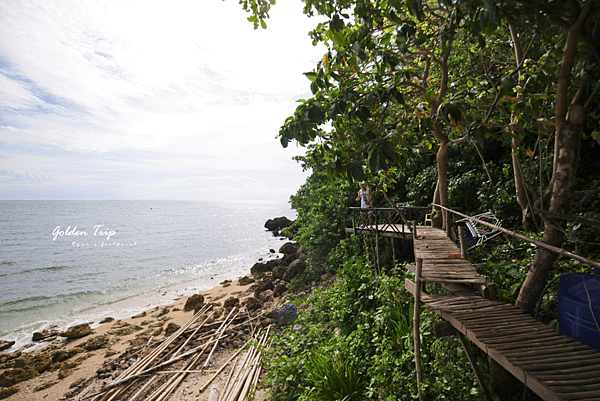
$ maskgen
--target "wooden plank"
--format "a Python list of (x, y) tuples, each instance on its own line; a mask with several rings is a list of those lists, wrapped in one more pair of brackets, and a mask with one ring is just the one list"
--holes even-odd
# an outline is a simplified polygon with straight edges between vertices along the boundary
[(557, 343), (545, 346), (539, 342), (539, 346), (529, 345), (524, 349), (509, 349), (502, 352), (509, 358), (515, 357), (517, 359), (525, 359), (529, 357), (543, 358), (552, 355), (559, 355), (559, 357), (563, 355), (571, 357), (575, 354), (581, 353), (581, 356), (589, 355), (594, 356), (600, 360), (600, 354), (583, 344), (577, 343), (573, 344)]

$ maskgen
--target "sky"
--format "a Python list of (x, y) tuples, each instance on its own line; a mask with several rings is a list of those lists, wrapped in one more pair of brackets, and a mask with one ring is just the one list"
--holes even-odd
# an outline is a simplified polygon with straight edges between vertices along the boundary
[(287, 117), (293, 114), (298, 99), (310, 97), (310, 82), (302, 73), (312, 70), (326, 51), (321, 47), (314, 47), (308, 33), (319, 22), (302, 14), (301, 0), (280, 0), (272, 8), (267, 30), (255, 30), (237, 0), (125, 1), (107, 0), (97, 1), (1, 0), (0, 5), (0, 200), (59, 199), (289, 200), (308, 175), (292, 157), (304, 153), (303, 149), (291, 144), (284, 150), (276, 135)]

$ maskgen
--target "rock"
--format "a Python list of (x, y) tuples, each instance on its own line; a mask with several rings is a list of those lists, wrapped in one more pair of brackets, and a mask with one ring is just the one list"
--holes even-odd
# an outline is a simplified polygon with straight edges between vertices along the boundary
[(283, 283), (278, 283), (275, 287), (273, 291), (274, 292), (274, 296), (281, 296), (287, 289), (287, 284)]
[(133, 325), (126, 322), (118, 321), (113, 324), (112, 328), (106, 333), (112, 335), (123, 336), (128, 335), (143, 328), (141, 326)]
[(242, 306), (244, 306), (250, 311), (252, 311), (261, 308), (262, 304), (261, 303), (257, 298), (253, 297), (249, 297), (242, 302)]
[(59, 383), (59, 381), (48, 381), (50, 382), (46, 382), (38, 386), (34, 389), (34, 392), (38, 392), (53, 386)]
[(92, 330), (88, 323), (83, 323), (78, 325), (70, 327), (66, 331), (59, 333), (59, 336), (68, 338), (69, 339), (80, 338), (88, 335), (92, 333)]
[(0, 341), (0, 351), (2, 351), (7, 349), (11, 347), (15, 344), (15, 341), (1, 340)]
[(144, 311), (136, 315), (132, 316), (132, 320), (133, 319), (144, 317), (146, 316), (146, 311)]
[(294, 260), (299, 259), (298, 254), (299, 253), (295, 253), (291, 254), (288, 254), (283, 256), (281, 264), (287, 266), (293, 262)]
[(259, 294), (259, 299), (264, 302), (268, 302), (272, 300), (273, 296), (273, 290), (267, 289)]
[(165, 330), (165, 337), (169, 337), (170, 336), (178, 330), (180, 329), (180, 326), (172, 322), (168, 324)]
[(298, 259), (296, 260), (290, 264), (283, 278), (281, 278), (285, 281), (289, 282), (297, 275), (305, 271), (306, 266), (306, 262), (302, 259)]
[(156, 313), (151, 316), (153, 317), (156, 318), (159, 318), (163, 316), (168, 314), (169, 313), (169, 309), (167, 307), (165, 307), (161, 309)]
[(4, 353), (0, 354), (0, 365), (4, 364), (11, 360), (12, 360), (21, 356), (22, 352), (21, 350), (17, 350), (17, 351), (10, 353)]
[(291, 226), (294, 223), (286, 217), (284, 216), (282, 217), (278, 217), (274, 219), (268, 219), (264, 226), (267, 230), (272, 231), (274, 231)]
[(58, 335), (58, 330), (51, 330), (45, 329), (40, 332), (34, 332), (32, 336), (32, 341), (40, 341), (50, 337), (53, 337)]
[(272, 274), (272, 278), (275, 279), (283, 279), (284, 276), (289, 267), (285, 266), (277, 266), (279, 267), (274, 268)]
[(276, 253), (276, 251), (275, 250), (271, 248), (270, 250), (269, 248), (269, 252), (272, 253)]
[(251, 267), (250, 271), (252, 275), (256, 277), (260, 277), (266, 272), (270, 271), (269, 267), (267, 263), (263, 263), (257, 262)]
[(36, 354), (26, 354), (26, 355), (16, 359), (13, 362), (13, 368), (32, 369), (39, 373), (43, 373), (49, 368), (52, 363), (52, 355), (43, 352)]
[(273, 290), (274, 286), (272, 280), (268, 279), (264, 280), (260, 281), (262, 282), (257, 283), (256, 288), (254, 291), (254, 297), (259, 298), (260, 293), (266, 290)]
[(103, 334), (105, 335), (101, 335), (91, 338), (81, 345), (81, 347), (88, 351), (90, 351), (98, 349), (104, 347), (107, 345), (111, 337), (107, 334)]
[(66, 369), (64, 370), (60, 370), (58, 374), (58, 379), (62, 380), (63, 379), (69, 376), (73, 373), (73, 369)]
[(188, 298), (184, 307), (184, 311), (196, 310), (198, 305), (202, 306), (204, 303), (204, 296), (200, 294), (194, 294)]
[(105, 318), (99, 322), (99, 324), (103, 324), (111, 322), (115, 320), (113, 317), (107, 317)]
[(52, 354), (52, 361), (55, 363), (64, 361), (81, 352), (82, 350), (83, 349), (77, 347), (70, 350), (60, 349), (56, 351)]
[(255, 282), (255, 279), (251, 277), (245, 276), (243, 277), (241, 277), (238, 281), (238, 285), (243, 286), (247, 285), (251, 283)]
[(285, 255), (297, 253), (300, 247), (299, 243), (287, 242), (280, 247), (279, 252)]
[(38, 376), (38, 372), (30, 367), (24, 368), (18, 368), (10, 369), (6, 370), (0, 374), (0, 387), (10, 387), (21, 382), (31, 379)]
[(8, 397), (20, 391), (20, 390), (19, 386), (10, 386), (12, 387), (4, 388), (0, 388), (0, 399), (3, 399)]
[(239, 303), (239, 299), (235, 297), (230, 297), (224, 301), (224, 305), (223, 306), (228, 309), (238, 305)]
[(280, 259), (273, 259), (268, 261), (267, 262), (267, 266), (269, 270), (270, 271), (279, 266), (282, 264), (282, 260)]

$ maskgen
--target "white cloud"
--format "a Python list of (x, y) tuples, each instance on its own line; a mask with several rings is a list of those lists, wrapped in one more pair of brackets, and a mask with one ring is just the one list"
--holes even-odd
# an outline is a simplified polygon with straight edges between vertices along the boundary
[[(88, 159), (108, 171), (121, 168), (134, 172), (132, 187), (137, 187), (149, 198), (163, 190), (177, 197), (190, 197), (193, 189), (173, 191), (171, 182), (185, 182), (185, 176), (196, 177), (185, 184), (200, 185), (198, 170), (212, 171), (211, 176), (228, 177), (228, 171), (247, 172), (243, 179), (221, 180), (234, 188), (242, 188), (239, 182), (252, 182), (252, 171), (290, 171), (296, 182), (305, 175), (290, 157), (301, 152), (294, 148), (282, 150), (276, 138), (279, 128), (296, 107), (294, 99), (307, 96), (308, 82), (301, 73), (312, 69), (325, 50), (312, 47), (308, 32), (317, 22), (304, 17), (300, 0), (279, 2), (273, 7), (267, 30), (255, 30), (236, 0), (193, 0), (169, 3), (154, 1), (53, 2), (40, 0), (27, 3), (9, 0), (0, 3), (0, 131), (0, 143), (7, 144), (0, 160), (0, 168), (18, 174), (41, 174), (83, 189), (87, 184), (75, 181), (80, 177), (103, 177), (83, 161)], [(129, 194), (111, 177), (112, 188), (106, 187), (106, 193)], [(178, 181), (156, 180), (149, 185), (146, 174), (157, 173)], [(18, 192), (18, 180), (12, 180), (13, 196)], [(144, 179), (136, 183), (135, 173), (144, 175)], [(45, 180), (40, 180), (40, 190), (52, 190), (43, 187)]]

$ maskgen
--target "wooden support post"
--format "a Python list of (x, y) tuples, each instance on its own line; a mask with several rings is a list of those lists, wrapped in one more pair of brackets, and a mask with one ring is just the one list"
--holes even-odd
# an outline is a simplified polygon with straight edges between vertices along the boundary
[(488, 389), (483, 380), (483, 378), (472, 353), (466, 339), (462, 333), (458, 331), (456, 331), (463, 347), (467, 355), (469, 361), (478, 381), (480, 387), (488, 400), (492, 401), (493, 399)]
[(412, 221), (413, 231), (413, 239), (416, 239), (417, 237), (417, 228), (416, 221), (414, 220)]
[(466, 260), (467, 254), (466, 244), (465, 237), (465, 227), (462, 225), (458, 225), (459, 238), (460, 246), (460, 253), (462, 258)]
[(377, 226), (375, 230), (376, 248), (376, 263), (378, 274), (381, 275), (380, 263), (379, 246), (379, 232), (377, 228)]
[[(422, 259), (418, 258), (416, 262), (415, 287), (413, 324), (414, 332), (414, 343), (415, 363), (417, 378), (418, 393), (420, 401), (424, 401), (424, 395), (421, 391), (422, 374), (423, 374), (422, 370), (420, 350), (420, 307), (421, 281)], [(416, 233), (416, 228), (414, 232)]]
[(392, 256), (393, 260), (393, 266), (395, 269), (396, 263), (396, 255), (395, 244), (394, 237), (391, 237)]

